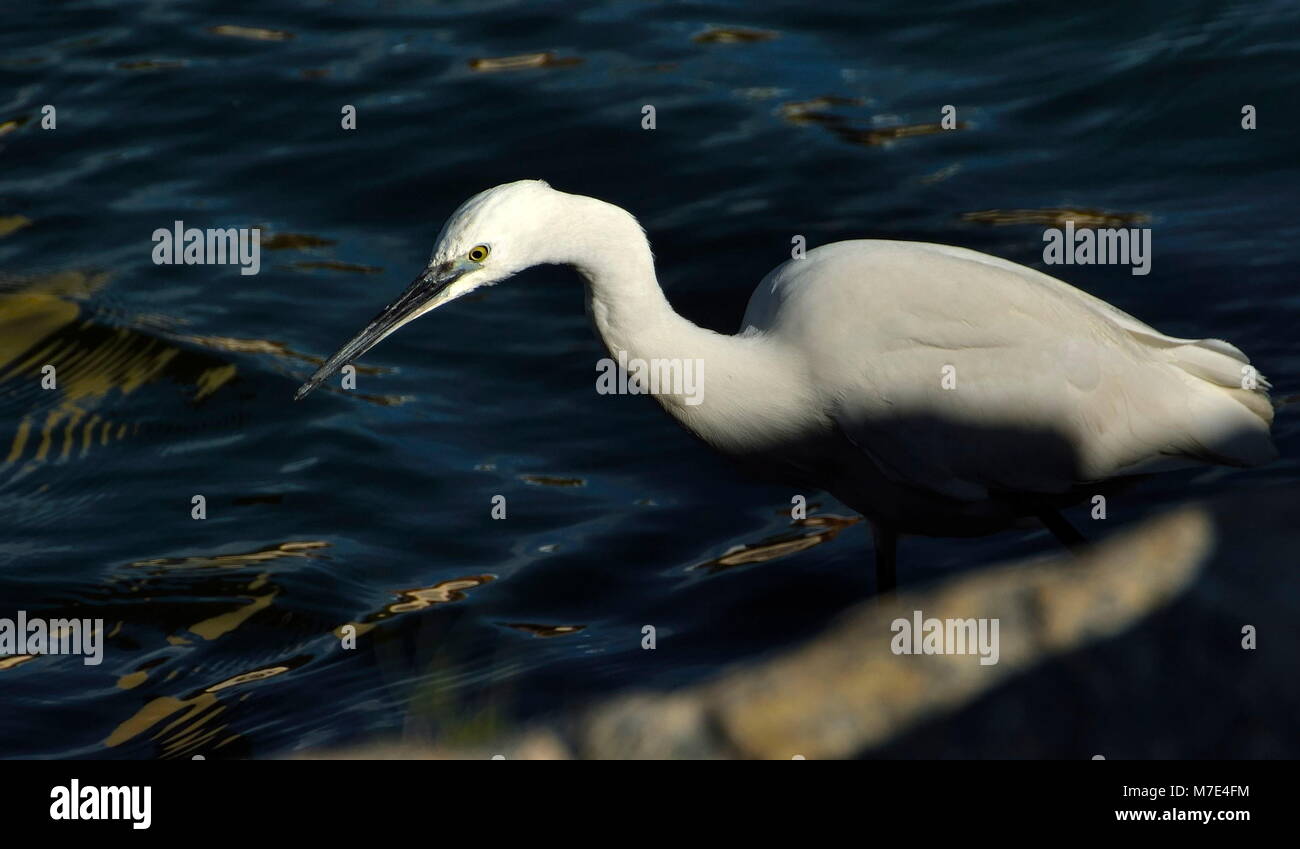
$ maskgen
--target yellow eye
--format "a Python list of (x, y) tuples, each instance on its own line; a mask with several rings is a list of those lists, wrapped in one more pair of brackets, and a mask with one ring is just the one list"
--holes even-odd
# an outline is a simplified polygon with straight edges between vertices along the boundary
[(482, 262), (488, 257), (490, 250), (489, 245), (478, 245), (470, 249), (467, 255), (468, 259), (474, 262)]

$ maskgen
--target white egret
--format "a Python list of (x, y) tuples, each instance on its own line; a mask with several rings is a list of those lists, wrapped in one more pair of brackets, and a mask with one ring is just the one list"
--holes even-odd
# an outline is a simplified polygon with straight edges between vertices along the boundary
[(892, 589), (898, 535), (978, 536), (1038, 518), (1067, 546), (1084, 541), (1057, 510), (1102, 491), (1116, 479), (1193, 464), (1256, 465), (1273, 459), (1269, 386), (1239, 349), (1221, 340), (1171, 338), (1097, 298), (1038, 271), (968, 249), (918, 242), (855, 240), (821, 246), (769, 272), (752, 294), (739, 334), (725, 335), (701, 328), (674, 312), (658, 285), (650, 246), (636, 218), (617, 206), (531, 180), (496, 186), (466, 201), (444, 225), (427, 266), (405, 292), (320, 368), (297, 392), (298, 399), (395, 330), (443, 304), (541, 263), (572, 266), (586, 282), (588, 308), (599, 336), (610, 353), (648, 362), (702, 362), (705, 381), (700, 397), (690, 399), (659, 386), (655, 399), (682, 425), (713, 448), (772, 479), (826, 491), (870, 520), (875, 531), (878, 587)]

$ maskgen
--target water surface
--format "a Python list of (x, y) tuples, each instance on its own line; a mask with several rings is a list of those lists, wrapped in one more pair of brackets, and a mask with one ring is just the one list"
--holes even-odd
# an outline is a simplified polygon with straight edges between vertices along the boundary
[[(499, 182), (534, 177), (626, 206), (648, 230), (668, 297), (694, 322), (733, 332), (752, 288), (802, 234), (810, 245), (857, 237), (919, 239), (968, 246), (1041, 268), (1042, 228), (1065, 210), (1091, 210), (1149, 222), (1155, 243), (1152, 274), (1076, 266), (1061, 276), (1175, 336), (1220, 336), (1240, 344), (1285, 393), (1298, 391), (1296, 252), (1297, 11), (1293, 3), (1111, 3), (1030, 9), (1012, 2), (673, 3), (340, 2), (22, 3), (6, 10), (0, 41), (0, 612), (103, 617), (110, 634), (103, 666), (68, 658), (9, 659), (0, 674), (0, 757), (253, 757), (404, 732), (464, 741), (628, 687), (674, 687), (795, 642), (874, 591), (867, 529), (829, 496), (809, 492), (815, 521), (791, 524), (788, 489), (749, 482), (678, 428), (647, 398), (597, 395), (594, 365), (603, 352), (583, 317), (581, 285), (568, 270), (539, 268), (422, 320), (363, 359), (357, 392), (322, 391), (295, 405), (295, 386), (420, 270), (443, 220), (465, 197)], [(1110, 506), (1107, 531), (1184, 501), (1296, 484), (1297, 417), (1280, 416), (1275, 433), (1285, 459), (1262, 470), (1181, 472), (1148, 482)], [(154, 266), (150, 233), (179, 219), (194, 227), (261, 227), (269, 240), (256, 277), (225, 266)], [(1015, 532), (979, 540), (905, 540), (900, 580), (915, 586), (1013, 557), (1056, 550), (1044, 532)], [(943, 104), (956, 105), (962, 130), (933, 132)], [(59, 389), (40, 389), (41, 365), (57, 365)], [(1259, 130), (1239, 126), (1244, 103), (1257, 107)], [(57, 106), (57, 130), (40, 129), (42, 105)], [(508, 520), (490, 518), (492, 496), (507, 497)], [(658, 650), (641, 650), (642, 626), (656, 626)], [(339, 646), (346, 624), (362, 633), (355, 651)], [(357, 130), (340, 128), (344, 104), (358, 109)], [(193, 495), (207, 498), (207, 519), (191, 519)], [(656, 129), (642, 130), (643, 106), (656, 107)], [(1048, 740), (1039, 749), (1068, 756), (1069, 742)]]

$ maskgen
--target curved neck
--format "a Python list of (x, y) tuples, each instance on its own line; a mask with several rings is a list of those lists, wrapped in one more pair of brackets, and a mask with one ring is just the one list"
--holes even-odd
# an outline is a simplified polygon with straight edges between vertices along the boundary
[[(633, 216), (617, 206), (584, 196), (566, 195), (559, 211), (560, 220), (552, 248), (557, 262), (573, 266), (586, 281), (589, 311), (599, 336), (612, 357), (631, 376), (633, 368), (648, 368), (659, 380), (637, 394), (652, 394), (675, 419), (704, 439), (721, 447), (730, 439), (744, 439), (744, 425), (725, 424), (755, 420), (796, 399), (795, 381), (782, 380), (789, 372), (788, 360), (763, 335), (725, 335), (697, 326), (674, 311), (657, 282), (651, 249), (642, 229)], [(683, 380), (666, 388), (664, 377), (683, 373)], [(691, 376), (693, 388), (684, 386), (686, 374)]]
[[(586, 196), (568, 195), (562, 211), (564, 237), (557, 246), (565, 255), (561, 261), (574, 267), (587, 283), (588, 308), (600, 338), (613, 356), (622, 351), (630, 357), (674, 356), (668, 349), (675, 346), (688, 347), (694, 338), (716, 334), (695, 325), (675, 312), (658, 285), (651, 249), (642, 228), (632, 215), (619, 207)], [(688, 356), (691, 351), (681, 350), (675, 356)]]

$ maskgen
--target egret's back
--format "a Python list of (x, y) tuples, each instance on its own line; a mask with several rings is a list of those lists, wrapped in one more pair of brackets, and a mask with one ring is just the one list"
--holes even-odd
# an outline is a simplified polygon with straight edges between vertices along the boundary
[(825, 416), (890, 479), (957, 499), (977, 500), (997, 491), (1064, 492), (1084, 482), (1202, 462), (1247, 466), (1276, 457), (1269, 433), (1273, 410), (1262, 375), (1253, 389), (1247, 356), (1225, 341), (1170, 338), (1104, 302), (1040, 272), (970, 250), (922, 243), (850, 240), (819, 248), (772, 271), (755, 290), (744, 318), (746, 333), (766, 336), (806, 370)]

